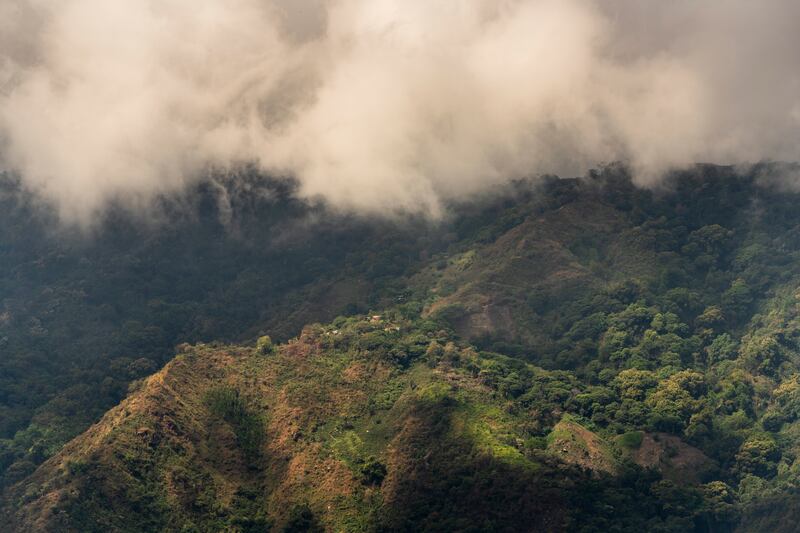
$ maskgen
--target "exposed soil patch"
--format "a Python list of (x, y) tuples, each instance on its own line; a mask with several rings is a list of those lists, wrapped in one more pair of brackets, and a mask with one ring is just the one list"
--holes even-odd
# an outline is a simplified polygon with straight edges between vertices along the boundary
[(700, 482), (699, 476), (711, 466), (711, 460), (698, 449), (686, 444), (676, 436), (663, 433), (644, 433), (641, 445), (631, 453), (632, 460), (642, 467), (657, 469), (666, 477), (677, 481), (688, 482)]
[(561, 421), (554, 427), (552, 434), (552, 439), (548, 446), (548, 450), (564, 462), (577, 465), (590, 470), (607, 472), (613, 474), (617, 473), (618, 467), (610, 450), (609, 444), (593, 432), (571, 421)]

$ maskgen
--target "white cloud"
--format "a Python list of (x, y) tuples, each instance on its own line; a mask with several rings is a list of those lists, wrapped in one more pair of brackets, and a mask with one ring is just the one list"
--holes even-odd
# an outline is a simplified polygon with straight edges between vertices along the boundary
[(641, 181), (655, 180), (665, 170), (697, 161), (735, 163), (767, 158), (800, 160), (800, 5), (792, 0), (676, 2), (649, 0), (228, 0), (6, 0), (0, 7), (0, 158), (22, 176), (25, 184), (58, 207), (65, 220), (86, 224), (112, 199), (141, 204), (160, 192), (176, 190), (203, 176), (206, 169), (253, 161), (266, 171), (297, 178), (302, 196), (321, 197), (340, 209), (385, 213), (407, 210), (439, 214), (442, 199), (459, 198), (520, 176), (541, 173), (577, 174), (602, 161), (629, 160)]

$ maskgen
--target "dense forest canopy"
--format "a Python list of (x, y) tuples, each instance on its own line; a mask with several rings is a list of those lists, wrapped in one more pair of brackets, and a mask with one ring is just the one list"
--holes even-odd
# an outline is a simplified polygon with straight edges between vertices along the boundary
[[(194, 503), (174, 515), (201, 528), (240, 527), (240, 519), (275, 525), (306, 521), (330, 526), (360, 515), (361, 528), (463, 527), (453, 520), (467, 509), (450, 502), (463, 475), (485, 479), (483, 512), (500, 531), (538, 522), (541, 529), (579, 526), (587, 530), (632, 530), (645, 524), (662, 529), (711, 531), (776, 527), (795, 514), (800, 393), (799, 311), (800, 196), (779, 179), (792, 166), (767, 164), (743, 169), (705, 165), (674, 174), (658, 191), (634, 187), (624, 166), (610, 165), (582, 178), (519, 182), (490, 197), (451, 206), (444, 220), (408, 219), (400, 222), (331, 214), (292, 198), (290, 186), (252, 174), (243, 193), (241, 183), (215, 182), (178, 197), (164, 197), (155, 222), (113, 208), (90, 236), (55, 229), (45, 210), (5, 181), (0, 244), (2, 306), (0, 378), (0, 463), (8, 510), (27, 500), (34, 513), (52, 486), (41, 485), (42, 476), (58, 467), (66, 487), (90, 475), (112, 480), (121, 467), (129, 490), (138, 475), (156, 507), (113, 509), (96, 494), (82, 507), (66, 502), (67, 526), (84, 531), (91, 522), (123, 525), (147, 518), (154, 528), (180, 528), (163, 513), (176, 505), (161, 476), (174, 476), (173, 460), (158, 454), (140, 474), (83, 451), (91, 432), (126, 424), (108, 419), (63, 447), (124, 398), (132, 406), (152, 392), (152, 375), (179, 352), (192, 363), (175, 363), (195, 386), (197, 408), (174, 407), (174, 416), (199, 424), (197, 409), (231, 429), (244, 461), (274, 474), (268, 448), (278, 418), (269, 405), (286, 401), (303, 411), (293, 446), (309, 446), (346, 467), (358, 484), (359, 509), (325, 511), (312, 486), (292, 492), (293, 518), (258, 502), (277, 494), (262, 477), (236, 478), (240, 490), (257, 492), (213, 511), (197, 503), (201, 493), (181, 493)], [(510, 497), (492, 484), (495, 475), (545, 491), (519, 517), (509, 513)], [(413, 455), (420, 445), (436, 463), (436, 474), (391, 454), (399, 446)], [(356, 382), (362, 386), (347, 415), (329, 410), (328, 402)], [(195, 369), (232, 349), (244, 358), (233, 371)], [(430, 425), (422, 442), (408, 433), (412, 419)], [(196, 456), (185, 475), (205, 477), (205, 460)], [(381, 442), (366, 435), (382, 417), (387, 420)], [(445, 451), (464, 448), (466, 463)], [(220, 343), (258, 345), (255, 350)], [(116, 439), (107, 448), (128, 446)]]

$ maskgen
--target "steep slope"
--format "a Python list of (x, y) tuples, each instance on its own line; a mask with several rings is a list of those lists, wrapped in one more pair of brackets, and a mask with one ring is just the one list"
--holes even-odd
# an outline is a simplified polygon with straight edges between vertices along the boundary
[(596, 293), (613, 281), (653, 278), (657, 271), (657, 252), (638, 240), (635, 228), (624, 213), (596, 199), (587, 198), (566, 204), (538, 215), (533, 214), (488, 245), (469, 250), (450, 260), (446, 267), (438, 273), (432, 292), (440, 297), (428, 308), (427, 313), (444, 313), (452, 322), (458, 332), (467, 338), (493, 337), (517, 342), (541, 350), (546, 348), (549, 341), (546, 329), (552, 315), (564, 301)]
[[(673, 500), (657, 501), (658, 477), (623, 465), (623, 453), (608, 441), (603, 462), (585, 461), (575, 468), (545, 447), (544, 433), (531, 426), (530, 412), (497, 389), (480, 368), (490, 368), (501, 359), (453, 342), (434, 322), (413, 322), (394, 314), (377, 317), (358, 317), (329, 326), (309, 326), (297, 340), (275, 348), (263, 342), (258, 349), (229, 346), (188, 346), (163, 370), (147, 379), (123, 402), (40, 467), (31, 477), (7, 491), (4, 516), (14, 531), (255, 531), (270, 527), (284, 528), (319, 527), (329, 531), (428, 530), (564, 531), (577, 527), (601, 527), (612, 523), (631, 531), (652, 519), (644, 511), (664, 514), (662, 525), (692, 524), (703, 511), (697, 506), (678, 512), (658, 511), (696, 490), (675, 488)], [(544, 382), (559, 379), (540, 369), (526, 367), (531, 378)], [(564, 424), (579, 428), (572, 420), (556, 427), (554, 435), (562, 434)], [(559, 388), (557, 384), (541, 390), (544, 396)]]
[[(392, 503), (409, 495), (404, 469), (415, 469), (408, 456), (430, 445), (440, 422), (427, 417), (416, 401), (431, 393), (433, 402), (445, 380), (424, 367), (415, 368), (407, 375), (392, 378), (392, 368), (375, 360), (352, 361), (334, 353), (321, 354), (323, 340), (308, 333), (297, 342), (281, 347), (278, 354), (265, 356), (241, 348), (191, 348), (145, 382), (140, 389), (42, 467), (22, 490), (18, 529), (137, 529), (181, 528), (196, 518), (202, 529), (241, 522), (255, 526), (258, 521), (285, 523), (291, 506), (308, 503), (324, 523), (337, 528), (350, 521), (375, 521), (369, 510), (379, 506), (381, 493)], [(245, 445), (240, 438), (247, 425), (253, 425), (254, 441)], [(237, 517), (252, 498), (257, 516)], [(372, 461), (370, 452), (382, 454), (382, 462)], [(382, 493), (371, 485), (383, 481)]]
[(296, 336), (304, 325), (346, 313), (363, 312), (377, 302), (395, 297), (386, 280), (397, 278), (416, 261), (422, 247), (437, 249), (436, 235), (417, 244), (436, 229), (420, 221), (398, 226), (395, 222), (355, 220), (332, 214), (319, 221), (320, 210), (300, 203), (275, 184), (256, 177), (231, 184), (223, 196), (227, 204), (219, 207), (216, 186), (194, 191), (183, 197), (165, 199), (160, 221), (151, 224), (123, 211), (111, 211), (106, 222), (89, 235), (76, 235), (56, 227), (21, 193), (0, 178), (0, 396), (0, 486), (23, 478), (73, 436), (83, 431), (126, 395), (128, 383), (155, 372), (173, 356), (174, 346), (183, 342), (238, 341), (255, 338), (265, 331), (280, 341)]
[[(424, 231), (367, 223), (356, 232), (320, 233), (308, 248), (289, 246), (285, 260), (276, 252), (264, 266), (238, 255), (224, 260), (229, 269), (242, 268), (232, 284), (204, 296), (211, 308), (152, 302), (135, 312), (149, 322), (125, 326), (132, 340), (106, 359), (93, 353), (97, 371), (84, 381), (75, 370), (62, 380), (82, 388), (85, 402), (114, 390), (121, 397), (128, 382), (152, 371), (130, 346), (149, 346), (156, 323), (188, 328), (215, 315), (250, 339), (269, 331), (282, 339), (294, 335), (298, 323), (345, 313), (328, 326), (307, 326), (299, 339), (274, 349), (199, 345), (188, 349), (87, 433), (60, 450), (64, 437), (27, 429), (0, 443), (0, 462), (15, 483), (5, 493), (5, 516), (20, 530), (162, 529), (237, 530), (316, 524), (331, 530), (499, 529), (721, 531), (779, 528), (797, 514), (794, 498), (800, 477), (800, 222), (795, 211), (800, 196), (769, 182), (758, 168), (744, 176), (729, 168), (702, 167), (675, 177), (668, 191), (637, 190), (618, 168), (582, 180), (555, 180), (474, 205), (458, 206), (458, 217)], [(16, 335), (14, 350), (57, 323), (65, 327), (87, 307), (55, 307), (53, 322), (3, 324)], [(86, 414), (59, 394), (52, 400), (61, 418), (44, 408), (35, 420), (53, 428)], [(0, 377), (3, 401), (14, 400), (25, 373), (19, 368)], [(360, 235), (358, 242), (324, 242), (330, 235)], [(337, 250), (339, 264), (321, 267), (329, 250)], [(61, 336), (49, 337), (30, 348), (39, 353)], [(51, 301), (52, 279), (41, 295), (42, 306)], [(301, 257), (308, 265), (294, 279), (293, 266)], [(165, 351), (169, 339), (160, 337), (158, 350)], [(66, 343), (65, 354), (81, 345)], [(282, 265), (273, 279), (267, 270)], [(111, 252), (108, 260), (127, 262)]]

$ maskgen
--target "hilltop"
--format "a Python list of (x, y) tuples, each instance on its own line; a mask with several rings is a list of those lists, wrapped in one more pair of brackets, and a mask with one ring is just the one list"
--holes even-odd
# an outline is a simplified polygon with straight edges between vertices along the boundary
[[(6, 514), (18, 530), (100, 531), (223, 530), (257, 531), (271, 526), (298, 531), (302, 523), (332, 531), (439, 530), (557, 531), (576, 527), (659, 524), (665, 527), (686, 527), (710, 515), (699, 496), (709, 486), (675, 484), (637, 466), (633, 452), (635, 436), (607, 440), (581, 424), (595, 425), (565, 412), (569, 387), (581, 387), (564, 374), (554, 373), (495, 354), (482, 354), (452, 339), (433, 322), (409, 320), (397, 314), (340, 319), (333, 325), (307, 327), (296, 340), (280, 346), (186, 346), (163, 370), (135, 385), (135, 391), (91, 428), (43, 464), (32, 477), (10, 490)], [(700, 452), (687, 448), (664, 459), (664, 468), (677, 468), (690, 454), (689, 470), (711, 463)], [(505, 390), (502, 375), (514, 372), (531, 390), (521, 398)], [(543, 420), (556, 422), (552, 429), (535, 426)], [(686, 508), (677, 513), (667, 510), (678, 504)], [(662, 492), (668, 487), (674, 493), (664, 500)]]

